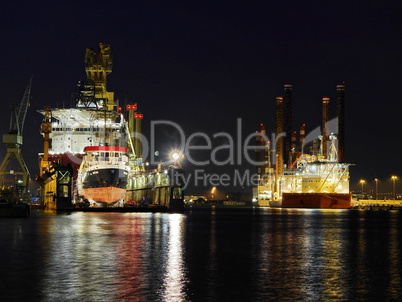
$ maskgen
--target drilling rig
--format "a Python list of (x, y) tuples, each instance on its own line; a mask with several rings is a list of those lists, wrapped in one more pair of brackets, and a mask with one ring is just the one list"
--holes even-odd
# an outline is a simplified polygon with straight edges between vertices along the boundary
[[(16, 183), (16, 194), (19, 198), (23, 198), (25, 201), (29, 201), (28, 190), (30, 174), (21, 153), (21, 147), (23, 143), (23, 129), (28, 107), (29, 107), (32, 78), (32, 76), (25, 90), (22, 100), (20, 103), (13, 105), (11, 109), (10, 126), (9, 132), (3, 135), (3, 143), (6, 144), (7, 149), (7, 153), (0, 167), (0, 183), (3, 188), (6, 182)], [(20, 170), (16, 170), (10, 169), (10, 163), (13, 161), (17, 161), (19, 165)], [(12, 179), (9, 179), (11, 175)]]

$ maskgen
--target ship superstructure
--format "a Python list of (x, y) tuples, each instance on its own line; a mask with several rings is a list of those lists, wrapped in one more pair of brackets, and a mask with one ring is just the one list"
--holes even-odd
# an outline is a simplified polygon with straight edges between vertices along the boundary
[(100, 44), (100, 49), (98, 55), (91, 49), (86, 49), (85, 61), (86, 63), (86, 79), (78, 82), (78, 95), (75, 100), (75, 106), (72, 108), (61, 108), (52, 109), (52, 116), (53, 120), (50, 138), (52, 143), (48, 154), (62, 154), (64, 153), (83, 154), (84, 147), (94, 145), (100, 145), (115, 144), (117, 140), (121, 139), (121, 133), (124, 132), (124, 119), (118, 120), (118, 103), (114, 99), (114, 93), (106, 91), (106, 76), (112, 72), (112, 62), (110, 49), (110, 45)]

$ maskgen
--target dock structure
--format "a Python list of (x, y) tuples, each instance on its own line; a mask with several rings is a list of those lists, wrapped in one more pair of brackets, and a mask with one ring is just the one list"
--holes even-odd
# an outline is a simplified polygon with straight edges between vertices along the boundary
[(373, 210), (402, 210), (402, 200), (366, 200), (360, 199), (362, 200), (351, 201), (351, 207), (352, 209)]

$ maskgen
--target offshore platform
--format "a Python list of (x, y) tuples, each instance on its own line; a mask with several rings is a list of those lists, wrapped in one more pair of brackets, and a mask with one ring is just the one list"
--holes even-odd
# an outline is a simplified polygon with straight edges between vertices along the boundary
[[(306, 143), (306, 128), (304, 123), (300, 128), (300, 139), (297, 145), (297, 131), (292, 132), (292, 102), (293, 84), (284, 84), (284, 97), (280, 96), (276, 98), (276, 133), (275, 146), (271, 149), (264, 125), (261, 125), (261, 131), (256, 143), (261, 147), (257, 152), (257, 159), (261, 163), (257, 168), (259, 179), (259, 184), (255, 190), (254, 197), (260, 206), (265, 206), (291, 208), (337, 208), (342, 209), (351, 208), (352, 195), (349, 191), (349, 167), (351, 163), (345, 162), (344, 153), (344, 113), (345, 83), (340, 83), (337, 87), (337, 134), (330, 133), (329, 107), (330, 97), (322, 97), (322, 125), (317, 137), (311, 138)], [(271, 154), (275, 154), (275, 159), (271, 160)], [(310, 149), (310, 153), (306, 153), (307, 149)]]

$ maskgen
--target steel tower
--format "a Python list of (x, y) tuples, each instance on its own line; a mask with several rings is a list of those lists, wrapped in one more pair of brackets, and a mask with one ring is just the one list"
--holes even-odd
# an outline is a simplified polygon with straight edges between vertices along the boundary
[[(27, 189), (29, 184), (30, 174), (21, 153), (21, 147), (23, 143), (23, 130), (27, 109), (29, 106), (32, 78), (31, 77), (23, 95), (21, 102), (13, 106), (11, 110), (10, 125), (10, 129), (8, 133), (3, 135), (3, 142), (7, 147), (7, 153), (0, 167), (0, 185), (4, 185), (6, 175), (13, 175), (15, 181), (19, 175), (22, 177), (22, 184), (16, 186), (21, 190), (17, 193), (21, 195), (27, 192)], [(22, 171), (17, 171), (9, 169), (9, 165), (13, 160), (17, 161)]]

